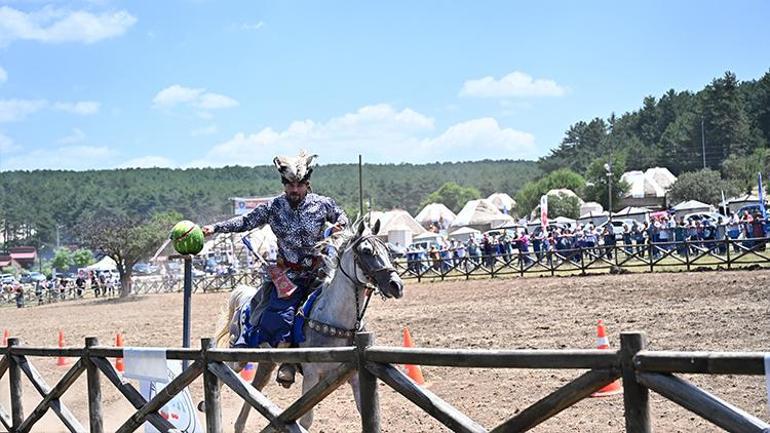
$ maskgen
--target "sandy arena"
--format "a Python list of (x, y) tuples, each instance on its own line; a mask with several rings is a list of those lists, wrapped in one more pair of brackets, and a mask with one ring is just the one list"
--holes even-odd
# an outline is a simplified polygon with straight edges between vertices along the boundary
[[(647, 274), (558, 278), (520, 278), (407, 284), (405, 297), (399, 301), (374, 299), (366, 317), (379, 345), (400, 346), (403, 326), (408, 326), (417, 346), (439, 348), (530, 349), (594, 348), (597, 318), (605, 319), (612, 348), (618, 347), (620, 331), (646, 331), (651, 350), (766, 351), (770, 334), (769, 295), (770, 271), (755, 271)], [(180, 293), (115, 300), (86, 300), (19, 310), (9, 307), (0, 308), (0, 329), (9, 329), (29, 346), (55, 346), (58, 328), (64, 331), (68, 345), (82, 346), (85, 336), (96, 336), (104, 343), (113, 343), (116, 331), (123, 331), (128, 346), (180, 346), (182, 301)], [(502, 422), (583, 372), (574, 370), (514, 370), (423, 367), (429, 389), (489, 429)], [(585, 400), (535, 428), (534, 432), (624, 432), (622, 396)], [(761, 419), (769, 420), (764, 376), (685, 376), (702, 387)], [(386, 386), (380, 383), (382, 432), (443, 432), (450, 431)], [(343, 386), (318, 406), (312, 432), (360, 432), (360, 422), (349, 387)], [(654, 432), (701, 432), (722, 431), (713, 425), (653, 393), (650, 405)], [(211, 336), (227, 293), (195, 294), (192, 299), (193, 347), (198, 347), (200, 337)], [(106, 431), (114, 431), (134, 410), (104, 378), (102, 382)], [(88, 423), (85, 373), (62, 399), (87, 428)], [(271, 383), (264, 392), (283, 408), (299, 396), (299, 385), (287, 391)], [(229, 432), (241, 403), (232, 391), (223, 391), (223, 416)], [(51, 386), (65, 370), (55, 366), (55, 358), (31, 358)], [(55, 432), (66, 430), (50, 410), (32, 431)], [(40, 399), (25, 377), (25, 411), (28, 415)], [(10, 411), (7, 373), (0, 383), (0, 403)], [(266, 423), (253, 411), (247, 431), (259, 431)], [(202, 397), (202, 377), (191, 388), (196, 401)]]

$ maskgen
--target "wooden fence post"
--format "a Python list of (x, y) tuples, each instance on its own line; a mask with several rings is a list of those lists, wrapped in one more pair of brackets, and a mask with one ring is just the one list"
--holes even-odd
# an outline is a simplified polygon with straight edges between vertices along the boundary
[[(87, 383), (90, 433), (103, 433), (103, 419), (100, 374), (99, 370), (90, 358), (90, 353), (86, 350)], [(86, 337), (85, 344), (87, 349), (93, 347), (98, 346), (99, 343), (97, 337)]]
[(370, 372), (366, 368), (365, 349), (374, 344), (374, 335), (368, 332), (356, 333), (355, 339), (358, 350), (358, 369), (360, 389), (362, 432), (373, 433), (380, 433), (379, 400), (377, 378)]
[(727, 269), (731, 271), (731, 264), (732, 266), (731, 257), (731, 253), (730, 251), (731, 247), (730, 243), (731, 239), (730, 239), (729, 235), (725, 235), (725, 240), (724, 240), (726, 247), (726, 253)]
[(219, 433), (223, 431), (220, 392), (221, 385), (218, 377), (208, 369), (208, 358), (207, 353), (209, 349), (214, 348), (214, 344), (210, 338), (201, 339), (202, 356), (204, 364), (204, 371), (203, 375), (204, 383), (204, 393), (206, 424), (206, 429), (207, 433)]
[(24, 421), (24, 416), (22, 400), (22, 384), (21, 379), (22, 375), (22, 371), (12, 353), (12, 347), (18, 346), (21, 341), (17, 338), (8, 338), (9, 377), (10, 393), (12, 416), (12, 431), (16, 431)]
[(631, 433), (651, 433), (650, 415), (649, 406), (649, 390), (637, 382), (636, 375), (636, 368), (634, 362), (634, 357), (639, 350), (644, 350), (646, 346), (646, 337), (644, 333), (621, 333), (621, 341), (620, 358), (623, 382), (624, 394), (624, 408), (626, 428), (626, 432)]
[(688, 273), (690, 270), (690, 246), (689, 242), (686, 238), (684, 241), (685, 247), (685, 254), (686, 266)]

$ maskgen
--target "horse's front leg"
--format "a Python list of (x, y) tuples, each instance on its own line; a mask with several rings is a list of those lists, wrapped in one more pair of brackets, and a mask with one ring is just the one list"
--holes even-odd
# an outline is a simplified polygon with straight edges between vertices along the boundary
[[(256, 389), (260, 391), (266, 386), (269, 381), (271, 374), (277, 365), (272, 362), (259, 362), (257, 368), (254, 378), (251, 385)], [(245, 400), (237, 418), (234, 427), (235, 433), (243, 433), (249, 414), (251, 407)]]
[[(316, 366), (309, 364), (302, 364), (303, 372), (303, 395), (307, 393), (310, 389), (318, 383), (320, 379), (319, 372)], [(307, 413), (300, 418), (300, 425), (304, 428), (309, 430), (310, 427), (313, 421), (313, 411), (311, 408)]]

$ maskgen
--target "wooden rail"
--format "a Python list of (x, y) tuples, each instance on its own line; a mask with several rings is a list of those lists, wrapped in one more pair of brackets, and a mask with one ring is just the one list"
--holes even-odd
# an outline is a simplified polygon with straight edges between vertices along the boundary
[[(764, 375), (764, 352), (674, 352), (645, 350), (646, 339), (643, 333), (622, 333), (620, 350), (476, 350), (395, 348), (375, 345), (371, 333), (356, 334), (356, 346), (325, 349), (224, 350), (214, 348), (210, 339), (201, 339), (201, 349), (168, 349), (168, 358), (192, 361), (191, 365), (167, 385), (164, 391), (148, 401), (113, 368), (108, 358), (123, 355), (123, 349), (99, 347), (96, 338), (86, 338), (84, 348), (45, 348), (21, 346), (18, 338), (10, 338), (7, 347), (0, 349), (0, 378), (8, 372), (11, 401), (10, 413), (0, 405), (0, 423), (10, 432), (29, 432), (50, 408), (70, 433), (87, 431), (62, 402), (61, 397), (84, 371), (87, 376), (89, 432), (100, 433), (104, 432), (101, 396), (101, 377), (105, 377), (137, 410), (116, 430), (122, 433), (136, 431), (146, 420), (161, 431), (170, 431), (174, 427), (157, 412), (178, 393), (203, 375), (205, 410), (207, 432), (221, 432), (223, 427), (220, 391), (221, 384), (227, 386), (269, 421), (269, 426), (283, 432), (306, 432), (298, 423), (298, 419), (355, 374), (359, 375), (362, 396), (361, 415), (362, 430), (369, 433), (380, 433), (380, 415), (377, 379), (383, 382), (454, 432), (481, 433), (523, 432), (529, 430), (619, 378), (623, 379), (626, 432), (651, 432), (649, 390), (653, 391), (730, 432), (769, 432), (770, 425), (674, 374)], [(589, 370), (573, 380), (489, 430), (426, 389), (420, 387), (393, 365), (402, 363), (468, 368), (565, 369)], [(224, 364), (229, 361), (316, 362), (340, 363), (334, 371), (285, 409), (280, 408)], [(28, 356), (56, 357), (65, 356), (79, 358), (55, 386), (49, 387), (29, 361)], [(44, 399), (25, 417), (22, 390), (22, 376), (27, 378)]]

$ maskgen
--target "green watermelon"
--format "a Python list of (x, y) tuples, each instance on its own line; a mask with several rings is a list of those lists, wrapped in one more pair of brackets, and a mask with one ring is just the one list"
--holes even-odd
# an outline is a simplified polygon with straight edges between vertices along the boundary
[(200, 252), (204, 245), (204, 236), (203, 232), (199, 226), (192, 222), (187, 220), (184, 220), (177, 223), (172, 229), (170, 237), (173, 242), (175, 250), (180, 254), (184, 255), (191, 254), (196, 254)]

